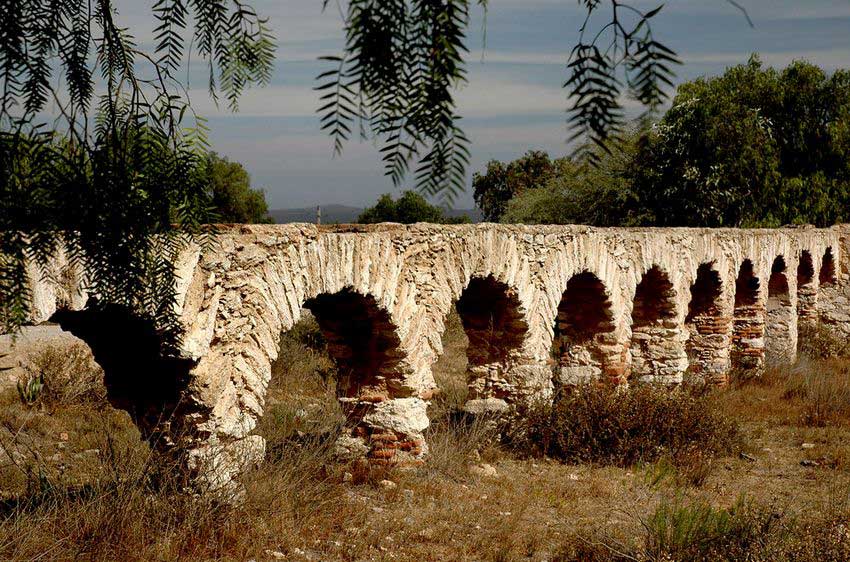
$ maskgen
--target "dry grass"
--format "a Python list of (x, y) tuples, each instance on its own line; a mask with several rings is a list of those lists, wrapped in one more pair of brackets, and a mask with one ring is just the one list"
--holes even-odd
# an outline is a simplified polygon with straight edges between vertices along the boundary
[[(93, 401), (63, 398), (44, 404), (23, 405), (14, 390), (0, 397), (0, 442), (11, 454), (0, 453), (0, 559), (19, 560), (600, 560), (847, 560), (850, 554), (848, 494), (850, 485), (850, 411), (845, 393), (850, 362), (834, 360), (801, 361), (794, 370), (776, 371), (712, 395), (656, 395), (639, 391), (626, 395), (589, 394), (566, 401), (549, 431), (549, 442), (574, 453), (558, 461), (545, 456), (518, 455), (497, 445), (491, 424), (463, 416), (458, 411), (465, 398), (465, 338), (456, 316), (449, 316), (445, 354), (434, 370), (443, 392), (431, 407), (430, 461), (419, 470), (370, 472), (334, 464), (329, 449), (342, 418), (334, 396), (335, 372), (313, 323), (307, 320), (282, 339), (280, 359), (274, 368), (266, 415), (257, 430), (270, 442), (267, 463), (242, 477), (246, 490), (243, 503), (232, 507), (201, 501), (179, 492), (173, 468), (142, 444), (127, 415)], [(730, 436), (726, 418), (738, 424), (745, 455), (728, 454), (723, 440), (711, 441), (717, 432)], [(597, 446), (609, 453), (591, 455)]]

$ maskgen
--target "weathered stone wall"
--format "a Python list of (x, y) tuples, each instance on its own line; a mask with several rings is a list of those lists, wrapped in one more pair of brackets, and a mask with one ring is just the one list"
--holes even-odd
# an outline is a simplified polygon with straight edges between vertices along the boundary
[[(245, 464), (262, 458), (264, 442), (252, 432), (263, 411), (264, 397), (281, 332), (292, 327), (305, 307), (314, 313), (343, 374), (338, 393), (351, 422), (340, 449), (379, 462), (419, 462), (427, 456), (428, 403), (437, 388), (430, 367), (440, 354), (445, 315), (456, 302), (469, 341), (469, 411), (504, 411), (529, 401), (551, 399), (555, 387), (589, 380), (679, 383), (688, 372), (713, 384), (725, 384), (731, 369), (761, 369), (766, 359), (787, 362), (795, 359), (798, 322), (825, 324), (850, 335), (850, 276), (845, 258), (850, 227), (761, 230), (709, 229), (602, 229), (574, 226), (453, 225), (385, 225), (346, 227), (295, 225), (222, 227), (213, 249), (187, 251), (180, 264), (179, 308), (186, 331), (180, 361), (167, 363), (173, 389), (152, 395), (150, 405), (128, 401), (145, 414), (149, 435), (169, 435), (166, 441), (186, 452), (187, 463), (214, 486), (228, 482)], [(164, 366), (148, 356), (130, 365), (112, 352), (108, 334), (122, 329), (117, 315), (101, 318), (78, 316), (86, 297), (75, 290), (82, 277), (57, 264), (54, 274), (44, 280), (33, 271), (36, 323), (55, 317), (98, 350), (99, 360), (119, 377), (123, 368), (160, 370)], [(151, 417), (159, 408), (167, 422)]]

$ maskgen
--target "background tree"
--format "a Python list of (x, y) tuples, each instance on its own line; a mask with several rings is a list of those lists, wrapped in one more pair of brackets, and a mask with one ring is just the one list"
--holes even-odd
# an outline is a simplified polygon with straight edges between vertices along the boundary
[(454, 217), (446, 216), (442, 208), (430, 204), (421, 194), (407, 190), (397, 200), (393, 200), (390, 194), (385, 194), (380, 197), (375, 205), (364, 210), (357, 219), (357, 223), (369, 223), (392, 222), (407, 224), (418, 222), (424, 222), (442, 224), (454, 224), (471, 223), (470, 218), (465, 215)]
[(504, 213), (507, 202), (529, 189), (534, 189), (545, 185), (553, 176), (556, 170), (556, 164), (551, 161), (547, 153), (543, 151), (529, 150), (524, 156), (507, 164), (494, 160), (490, 161), (484, 174), (474, 173), (472, 183), (474, 200), (487, 221), (498, 222)]
[[(524, 189), (515, 194), (507, 187), (506, 172), (524, 159), (506, 164), (490, 162), (486, 176), (475, 176), (486, 191), (503, 197), (496, 202), (506, 209), (500, 220), (511, 222), (580, 223), (600, 225), (703, 226), (778, 226), (783, 224), (810, 223), (825, 227), (850, 218), (850, 73), (841, 69), (830, 76), (810, 63), (795, 62), (783, 70), (766, 69), (755, 55), (748, 63), (729, 68), (722, 76), (681, 84), (672, 106), (657, 123), (609, 140), (603, 148), (590, 144), (578, 152), (585, 156), (556, 160), (554, 171), (542, 189)], [(481, 204), (496, 208), (490, 199), (481, 199)]]
[(681, 84), (671, 109), (647, 135), (636, 157), (632, 185), (644, 207), (643, 223), (665, 225), (738, 226), (775, 226), (794, 223), (809, 223), (824, 226), (847, 219), (850, 200), (850, 73), (841, 69), (830, 76), (814, 65), (797, 61), (781, 71), (765, 68), (755, 55), (745, 64), (730, 68), (722, 76)]
[(542, 184), (535, 188), (523, 190), (506, 202), (504, 212), (500, 218), (500, 222), (535, 224), (589, 224), (599, 226), (628, 225), (633, 219), (629, 212), (639, 206), (631, 189), (628, 174), (633, 163), (641, 133), (638, 129), (615, 139), (609, 140), (604, 148), (593, 146), (584, 147), (577, 155), (554, 160), (551, 172)]
[(250, 177), (248, 173), (240, 163), (230, 161), (225, 157), (223, 158), (211, 152), (207, 158), (207, 164), (210, 181), (211, 200), (217, 220), (227, 223), (271, 223), (275, 222), (269, 215), (264, 191), (260, 189), (252, 189), (250, 183)]

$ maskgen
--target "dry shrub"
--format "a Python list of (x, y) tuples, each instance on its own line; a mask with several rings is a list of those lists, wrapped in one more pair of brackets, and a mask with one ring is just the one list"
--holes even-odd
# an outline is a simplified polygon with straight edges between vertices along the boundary
[(687, 562), (696, 561), (737, 561), (770, 562), (778, 560), (792, 562), (842, 562), (850, 559), (850, 528), (847, 524), (847, 511), (835, 511), (803, 521), (791, 515), (741, 497), (730, 508), (716, 507), (704, 500), (686, 500), (680, 493), (662, 498), (656, 509), (647, 516), (638, 518), (644, 535), (631, 544), (625, 544), (611, 535), (601, 532), (569, 537), (563, 544), (554, 559), (560, 561), (612, 561), (617, 562), (638, 560)]
[(500, 454), (498, 443), (499, 428), (496, 422), (484, 416), (469, 416), (458, 414), (433, 421), (426, 433), (426, 438), (429, 448), (428, 459), (422, 469), (430, 475), (439, 474), (452, 478), (462, 478), (467, 474), (470, 462), (492, 461), (498, 458)]
[(651, 462), (667, 454), (677, 463), (685, 463), (697, 453), (711, 456), (731, 452), (737, 444), (738, 430), (736, 424), (718, 411), (709, 393), (684, 388), (672, 390), (652, 385), (638, 385), (626, 389), (597, 385), (583, 385), (563, 393), (552, 408), (538, 408), (531, 413), (527, 438), (545, 454), (572, 463), (595, 463), (629, 466), (639, 462)]
[(843, 361), (812, 361), (802, 357), (796, 365), (788, 370), (784, 380), (783, 399), (803, 401), (800, 423), (807, 426), (819, 427), (850, 422), (850, 363)]
[(439, 392), (429, 408), (429, 414), (433, 419), (438, 419), (462, 409), (467, 399), (468, 391), (466, 370), (467, 366), (467, 354), (468, 340), (459, 315), (453, 308), (446, 316), (442, 342), (443, 352), (433, 365), (432, 370)]
[(303, 543), (302, 533), (305, 526), (315, 525), (317, 520), (330, 532), (355, 516), (343, 495), (343, 489), (330, 461), (331, 439), (320, 439), (299, 443), (290, 442), (278, 448), (275, 457), (261, 467), (244, 475), (245, 493), (240, 504), (221, 503), (216, 497), (202, 498), (185, 493), (185, 474), (172, 458), (153, 453), (142, 444), (119, 441), (107, 433), (100, 436), (102, 440), (84, 483), (51, 473), (36, 462), (25, 470), (28, 483), (25, 493), (0, 501), (0, 560), (159, 560), (268, 559), (267, 549), (288, 551)]
[(800, 355), (814, 359), (826, 359), (840, 357), (847, 357), (850, 353), (850, 343), (846, 338), (839, 335), (829, 327), (822, 324), (815, 326), (801, 325), (798, 332), (799, 350)]
[(269, 386), (280, 394), (299, 394), (317, 396), (323, 396), (336, 387), (336, 364), (327, 351), (327, 345), (315, 319), (311, 314), (305, 312), (300, 320), (289, 330), (281, 334), (278, 358), (272, 365), (272, 379)]
[(61, 406), (81, 404), (101, 404), (105, 402), (106, 396), (102, 370), (95, 362), (89, 349), (80, 342), (69, 346), (48, 345), (29, 355), (23, 365), (25, 373), (23, 384), (29, 381), (39, 381), (41, 385), (40, 390), (32, 401), (40, 403), (51, 409)]

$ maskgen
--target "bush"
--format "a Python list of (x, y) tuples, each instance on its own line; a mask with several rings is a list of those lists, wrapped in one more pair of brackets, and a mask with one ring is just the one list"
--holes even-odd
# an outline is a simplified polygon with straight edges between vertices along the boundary
[(685, 388), (673, 390), (649, 385), (641, 385), (625, 389), (591, 385), (584, 385), (564, 392), (551, 408), (537, 408), (531, 415), (527, 439), (543, 453), (567, 462), (576, 463), (586, 462), (627, 466), (640, 462), (652, 462), (667, 454), (675, 463), (689, 463), (695, 454), (702, 456), (728, 453), (737, 446), (738, 432), (736, 424), (719, 413), (708, 394)]
[(95, 363), (90, 351), (85, 345), (78, 343), (70, 346), (49, 345), (29, 355), (23, 366), (25, 374), (18, 386), (22, 401), (28, 404), (41, 403), (50, 408), (78, 404), (97, 404), (106, 401), (106, 389), (104, 385), (102, 369)]

